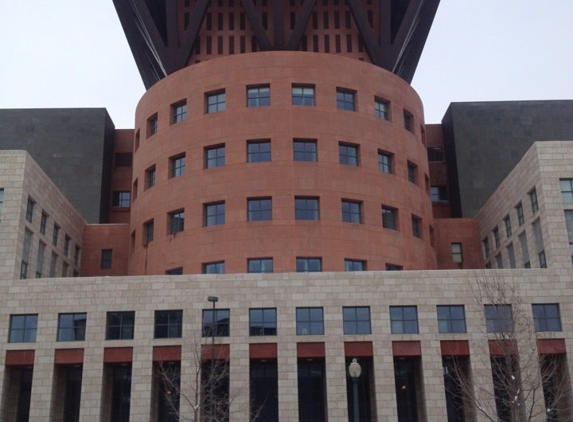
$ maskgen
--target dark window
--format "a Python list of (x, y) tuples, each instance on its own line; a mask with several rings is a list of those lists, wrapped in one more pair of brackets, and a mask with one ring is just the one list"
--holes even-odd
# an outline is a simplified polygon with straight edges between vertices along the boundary
[(319, 220), (319, 198), (313, 197), (295, 197), (295, 220)]
[(297, 335), (323, 335), (324, 333), (323, 308), (319, 307), (312, 307), (308, 308), (296, 308), (296, 329)]
[(247, 87), (247, 107), (253, 107), (270, 106), (270, 86), (266, 85), (267, 86), (251, 87)]
[(125, 208), (130, 207), (130, 203), (131, 193), (128, 191), (121, 191), (119, 192), (113, 192), (113, 199), (112, 206), (115, 207), (123, 207)]
[(337, 108), (345, 110), (355, 111), (355, 93), (352, 91), (341, 89), (336, 89), (336, 98)]
[(9, 343), (34, 343), (36, 339), (38, 318), (38, 314), (29, 314), (25, 315), (10, 315), (10, 326)]
[(223, 261), (218, 261), (220, 262), (207, 263), (203, 264), (203, 273), (206, 274), (224, 274), (225, 272), (225, 262)]
[(146, 176), (145, 174), (146, 180), (146, 188), (150, 188), (154, 186), (156, 182), (156, 166), (154, 165), (146, 170)]
[(385, 269), (387, 271), (402, 271), (403, 269), (403, 267), (399, 265), (391, 264), (386, 264)]
[(361, 216), (362, 214), (362, 203), (356, 201), (342, 200), (342, 221), (350, 223), (361, 224), (362, 222)]
[(226, 107), (226, 96), (225, 91), (219, 91), (212, 93), (206, 94), (206, 113), (213, 113), (217, 112), (224, 111)]
[(392, 334), (418, 334), (418, 327), (417, 306), (390, 306), (390, 310), (391, 330)]
[(375, 116), (380, 119), (385, 120), (389, 120), (389, 103), (386, 101), (379, 99), (375, 99), (374, 105), (375, 107)]
[(327, 403), (325, 365), (323, 358), (309, 360), (305, 359), (299, 359), (297, 363), (297, 368), (298, 378), (297, 382), (298, 388), (298, 419), (295, 419), (301, 422), (324, 422), (328, 419), (326, 413)]
[(182, 101), (172, 106), (172, 122), (173, 124), (181, 122), (185, 120), (186, 120), (187, 114), (187, 105), (186, 101)]
[(170, 158), (170, 177), (177, 177), (181, 176), (185, 174), (185, 154), (183, 154), (173, 157)]
[(263, 141), (249, 141), (247, 144), (247, 163), (270, 162), (271, 160), (271, 143), (268, 139)]
[(317, 144), (316, 140), (302, 140), (294, 140), (293, 145), (293, 161), (302, 161), (317, 162)]
[(217, 146), (209, 147), (205, 148), (205, 168), (209, 169), (210, 168), (220, 167), (225, 165), (225, 145), (219, 145)]
[(69, 251), (71, 240), (71, 238), (67, 235), (65, 235), (64, 250), (64, 255), (67, 256), (69, 255)]
[(55, 247), (56, 245), (57, 247), (60, 228), (57, 224), (54, 224), (53, 230), (52, 243)]
[(366, 306), (362, 307), (343, 307), (343, 327), (345, 335), (354, 334), (371, 334), (370, 308)]
[(414, 237), (421, 238), (422, 236), (422, 226), (421, 219), (417, 217), (413, 216), (412, 217), (412, 234)]
[(230, 334), (230, 313), (229, 309), (218, 309), (214, 310), (203, 310), (202, 329), (203, 337), (228, 337)]
[(527, 237), (525, 231), (518, 236), (518, 237), (521, 248), (523, 265), (524, 265), (524, 268), (531, 268), (530, 260), (527, 242)]
[[(4, 189), (2, 188), (0, 188), (0, 214), (1, 214), (3, 210), (4, 198)], [(43, 232), (42, 234), (44, 234)]]
[(404, 111), (403, 115), (404, 117), (404, 128), (409, 131), (412, 132), (413, 132), (414, 125), (413, 124), (413, 118), (412, 114), (405, 110)]
[(111, 249), (105, 249), (101, 250), (101, 256), (100, 269), (104, 270), (108, 270), (112, 268), (112, 264), (113, 250)]
[(297, 272), (318, 272), (322, 271), (321, 264), (321, 258), (296, 257), (296, 268)]
[(413, 183), (417, 184), (418, 174), (418, 169), (416, 165), (410, 162), (407, 163), (408, 180)]
[(388, 229), (397, 230), (397, 209), (389, 207), (383, 206), (382, 207), (382, 223), (383, 227)]
[(512, 236), (512, 230), (510, 217), (509, 215), (504, 218), (504, 222), (506, 233), (506, 237), (509, 238)]
[(183, 273), (183, 268), (181, 267), (177, 267), (167, 270), (166, 273), (168, 275), (182, 275)]
[[(40, 233), (43, 235), (47, 234), (46, 233), (46, 231), (48, 216), (45, 212), (42, 212), (41, 216), (40, 227)], [(2, 208), (1, 204), (2, 202), (1, 193), (0, 195), (0, 214), (2, 210)]]
[(249, 311), (249, 332), (250, 336), (262, 336), (271, 335), (273, 336), (277, 334), (277, 317), (276, 308), (251, 308)]
[(490, 256), (490, 252), (489, 241), (487, 237), (482, 240), (482, 246), (484, 259), (488, 259)]
[(292, 105), (311, 106), (315, 106), (315, 90), (314, 86), (292, 85)]
[(85, 335), (87, 315), (86, 313), (63, 313), (59, 314), (58, 323), (58, 331), (57, 340), (58, 342), (69, 341), (85, 341)]
[(158, 118), (157, 114), (152, 115), (147, 121), (147, 125), (148, 137), (153, 135), (157, 133), (158, 129)]
[(529, 192), (530, 201), (531, 203), (532, 213), (535, 214), (538, 210), (539, 209), (537, 196), (535, 187), (534, 189)]
[(154, 338), (158, 339), (165, 338), (181, 338), (182, 334), (182, 322), (183, 310), (164, 310), (162, 311), (155, 311), (155, 327)]
[(248, 212), (248, 221), (263, 221), (272, 220), (272, 198), (250, 198), (247, 200)]
[(248, 273), (273, 273), (273, 258), (253, 258), (248, 260)]
[(147, 221), (149, 222), (144, 223), (143, 232), (143, 243), (146, 244), (150, 242), (154, 239), (154, 220)]
[(30, 198), (28, 198), (26, 212), (26, 220), (31, 223), (32, 223), (33, 219), (34, 208), (35, 206), (35, 201), (34, 201)]
[(465, 311), (463, 305), (445, 305), (443, 306), (437, 306), (438, 329), (440, 333), (466, 333)]
[(525, 220), (524, 219), (524, 215), (523, 206), (521, 202), (516, 206), (516, 213), (518, 218), (518, 222), (519, 226), (523, 225)]
[(498, 248), (500, 247), (500, 241), (499, 230), (497, 227), (492, 230), (492, 232), (494, 240), (495, 247)]
[(339, 143), (339, 160), (340, 164), (355, 166), (359, 166), (359, 149), (358, 145), (347, 144), (343, 143)]
[(568, 204), (573, 204), (573, 179), (560, 179), (560, 185), (562, 196), (563, 203)]
[(386, 152), (382, 151), (378, 151), (378, 156), (379, 170), (384, 173), (389, 173), (389, 174), (393, 173), (393, 154)]
[(119, 312), (107, 312), (106, 325), (106, 340), (132, 340), (134, 337), (134, 333), (135, 311), (121, 311)]
[(459, 263), (457, 264), (463, 263), (463, 255), (462, 244), (460, 243), (452, 243), (451, 246), (452, 255), (452, 259), (453, 263)]
[(535, 332), (562, 331), (559, 304), (532, 304), (532, 309), (535, 328)]
[(512, 310), (511, 305), (501, 304), (503, 305), (484, 305), (484, 312), (486, 320), (487, 332), (490, 333), (495, 333), (512, 332), (513, 330)]
[(179, 211), (174, 211), (168, 214), (169, 226), (169, 234), (175, 234), (183, 231), (184, 229), (185, 214), (184, 210), (177, 210)]
[(366, 262), (363, 260), (359, 260), (345, 259), (344, 263), (345, 265), (345, 270), (346, 272), (355, 271), (365, 271), (366, 269)]
[(221, 225), (225, 223), (225, 202), (215, 202), (217, 203), (204, 204), (204, 226), (210, 226)]
[(440, 202), (447, 201), (448, 199), (447, 191), (447, 187), (444, 185), (440, 185), (436, 186), (431, 186), (430, 191), (432, 202)]

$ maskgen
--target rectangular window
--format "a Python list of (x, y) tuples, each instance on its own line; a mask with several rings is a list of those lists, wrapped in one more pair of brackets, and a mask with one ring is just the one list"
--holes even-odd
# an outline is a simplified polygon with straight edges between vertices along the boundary
[(158, 118), (157, 114), (155, 114), (147, 119), (147, 129), (148, 137), (152, 136), (158, 132)]
[(511, 220), (509, 215), (504, 218), (504, 224), (506, 232), (506, 236), (508, 239), (511, 238), (512, 234)]
[(273, 273), (273, 258), (252, 258), (248, 260), (248, 273)]
[(366, 269), (366, 261), (362, 260), (345, 259), (344, 262), (345, 266), (345, 270), (346, 272), (359, 271), (365, 271)]
[(10, 315), (10, 326), (9, 343), (34, 343), (36, 339), (38, 318), (38, 314), (27, 314), (23, 315)]
[(75, 266), (79, 266), (80, 264), (80, 260), (81, 248), (79, 245), (75, 245), (74, 256), (74, 264)]
[(219, 145), (215, 146), (205, 147), (205, 168), (207, 169), (219, 167), (225, 165), (225, 145)]
[(67, 257), (69, 255), (69, 251), (71, 240), (71, 238), (67, 235), (65, 235), (64, 248), (64, 255)]
[(36, 278), (41, 278), (43, 274), (43, 268), (44, 260), (45, 248), (46, 246), (41, 240), (38, 245), (37, 259), (36, 268)]
[(207, 263), (203, 264), (203, 274), (225, 274), (225, 263), (224, 261), (221, 261), (217, 262)]
[(21, 266), (20, 279), (26, 279), (28, 274), (28, 265), (30, 261), (30, 258), (32, 242), (33, 233), (26, 228), (24, 235), (23, 247), (22, 256)]
[(214, 113), (224, 111), (226, 107), (226, 95), (224, 90), (216, 92), (205, 94), (206, 108), (206, 113)]
[(530, 201), (532, 210), (532, 214), (535, 214), (538, 210), (539, 209), (537, 196), (535, 187), (534, 190), (533, 188), (529, 193)]
[(106, 340), (132, 340), (134, 336), (135, 311), (119, 311), (117, 312), (107, 312), (106, 323)]
[(497, 227), (492, 230), (492, 232), (494, 240), (495, 247), (498, 248), (500, 247), (500, 241), (499, 230)]
[(482, 244), (483, 254), (484, 260), (487, 260), (490, 256), (490, 252), (489, 241), (487, 237), (482, 240)]
[(148, 244), (149, 242), (153, 241), (154, 237), (154, 220), (150, 220), (146, 222), (145, 221), (143, 228), (143, 242), (144, 244)]
[(249, 311), (249, 336), (275, 336), (277, 333), (277, 317), (276, 308), (251, 308)]
[(62, 277), (66, 277), (68, 276), (69, 264), (66, 262), (64, 262), (62, 268)]
[(452, 243), (451, 246), (452, 255), (452, 259), (453, 263), (455, 263), (459, 264), (463, 263), (463, 255), (462, 244), (460, 243)]
[(353, 334), (358, 335), (362, 335), (371, 334), (370, 308), (367, 306), (362, 307), (343, 307), (343, 328), (345, 336)]
[(430, 191), (432, 202), (443, 202), (448, 200), (447, 189), (448, 188), (444, 185), (440, 185), (436, 186), (431, 186)]
[(520, 244), (522, 255), (522, 259), (524, 267), (525, 268), (531, 268), (530, 259), (528, 249), (527, 241), (527, 237), (525, 232), (518, 236)]
[(271, 162), (271, 144), (270, 140), (264, 140), (260, 141), (247, 141), (247, 163)]
[(412, 224), (412, 234), (414, 237), (421, 238), (422, 236), (422, 225), (420, 217), (412, 216), (411, 220)]
[(508, 255), (508, 259), (510, 266), (510, 268), (516, 268), (516, 264), (514, 248), (513, 244), (509, 244), (507, 248)]
[[(46, 234), (48, 215), (43, 211), (42, 210), (40, 225), (40, 232), (43, 236), (44, 235)], [(1, 214), (1, 210), (0, 208), (0, 212)], [(1, 205), (0, 207), (1, 209)]]
[(313, 197), (295, 197), (295, 220), (319, 220), (319, 198)]
[(178, 210), (168, 213), (169, 229), (169, 234), (175, 234), (184, 231), (185, 214), (184, 210)]
[(321, 262), (321, 258), (297, 257), (296, 260), (296, 268), (297, 272), (321, 272), (322, 270)]
[(418, 334), (418, 327), (417, 306), (390, 306), (391, 334)]
[(112, 262), (113, 250), (111, 249), (102, 249), (101, 252), (100, 269), (104, 270), (108, 270), (112, 268)]
[(183, 273), (183, 268), (181, 267), (175, 267), (177, 268), (173, 268), (166, 271), (166, 275), (182, 275)]
[(170, 158), (170, 177), (172, 178), (181, 176), (185, 174), (186, 160), (185, 154), (181, 154)]
[(156, 309), (155, 315), (154, 338), (158, 339), (171, 338), (182, 338), (182, 324), (183, 310), (163, 310), (157, 311)]
[(418, 178), (418, 169), (416, 165), (414, 163), (408, 162), (407, 165), (408, 180), (412, 183), (417, 184)]
[(378, 153), (378, 157), (379, 171), (383, 172), (384, 173), (392, 174), (393, 172), (393, 154), (383, 151), (379, 150)]
[(58, 257), (56, 253), (52, 252), (51, 257), (50, 266), (49, 277), (53, 278), (54, 277), (55, 277), (57, 261), (57, 257)]
[(553, 331), (558, 332), (562, 331), (559, 304), (532, 304), (532, 310), (535, 328), (535, 332), (546, 332)]
[(251, 87), (247, 87), (247, 107), (253, 107), (270, 106), (270, 85), (263, 85), (265, 86)]
[(272, 198), (248, 198), (247, 201), (248, 221), (267, 221), (272, 220)]
[(513, 331), (513, 321), (511, 304), (500, 304), (498, 305), (484, 305), (484, 312), (486, 320), (487, 332), (490, 333), (508, 333)]
[(130, 205), (130, 201), (131, 193), (128, 191), (122, 191), (120, 192), (113, 192), (113, 199), (112, 206), (115, 207), (119, 207), (128, 208)]
[(225, 223), (225, 202), (217, 202), (215, 203), (204, 204), (204, 226), (210, 226), (221, 225)]
[(33, 219), (34, 208), (35, 206), (35, 201), (34, 201), (30, 198), (28, 198), (26, 212), (26, 220), (31, 223), (32, 223)]
[(382, 209), (382, 223), (383, 227), (388, 229), (397, 230), (398, 225), (397, 224), (397, 209), (385, 206), (382, 206), (381, 211)]
[(376, 98), (374, 102), (375, 110), (375, 116), (380, 119), (385, 120), (389, 120), (389, 104), (387, 101), (380, 99)]
[(539, 263), (540, 268), (547, 268), (547, 264), (544, 249), (544, 243), (541, 225), (539, 218), (533, 224), (533, 228), (534, 234)]
[(296, 308), (296, 329), (297, 335), (323, 335), (324, 331), (323, 308), (319, 307), (309, 307), (305, 308)]
[(57, 340), (58, 342), (71, 341), (85, 341), (85, 334), (87, 317), (87, 313), (60, 313), (58, 320), (58, 329)]
[(357, 224), (362, 224), (362, 203), (358, 201), (342, 200), (342, 221), (345, 222)]
[(401, 271), (403, 270), (403, 266), (392, 264), (387, 263), (385, 266), (385, 270), (388, 271)]
[(294, 85), (292, 87), (292, 105), (303, 106), (315, 106), (315, 90), (314, 86)]
[(409, 131), (412, 132), (413, 132), (414, 128), (413, 119), (413, 115), (409, 112), (405, 110), (404, 110), (403, 114), (404, 124), (404, 128)]
[(573, 204), (573, 179), (560, 179), (560, 186), (562, 195), (562, 199), (564, 204)]
[(317, 140), (307, 140), (295, 139), (293, 142), (293, 161), (298, 161), (317, 162)]
[(569, 210), (565, 210), (565, 215), (566, 225), (568, 237), (571, 260), (572, 264), (573, 262), (573, 211)]
[(524, 223), (524, 215), (523, 206), (521, 202), (515, 207), (519, 226), (522, 226)]
[(230, 334), (230, 309), (217, 309), (215, 310), (203, 310), (202, 325), (202, 333), (203, 337), (228, 337)]
[(2, 188), (0, 188), (0, 213), (1, 215), (3, 210), (4, 196), (4, 189)]
[(155, 186), (156, 180), (156, 167), (154, 164), (153, 166), (147, 169), (145, 175), (145, 183), (146, 189), (148, 189), (154, 186)]
[(502, 257), (501, 253), (500, 253), (495, 256), (496, 264), (498, 269), (502, 269), (503, 268), (503, 264)]
[(358, 145), (343, 143), (339, 143), (339, 163), (344, 165), (357, 166), (359, 165), (359, 147)]
[(344, 89), (338, 88), (336, 90), (336, 100), (337, 108), (344, 110), (355, 111), (355, 92)]
[(187, 114), (187, 104), (185, 100), (182, 101), (177, 103), (173, 105), (172, 106), (172, 124), (175, 124), (183, 121), (186, 120)]
[(437, 313), (439, 333), (466, 333), (465, 309), (463, 305), (444, 305), (442, 306), (437, 306)]

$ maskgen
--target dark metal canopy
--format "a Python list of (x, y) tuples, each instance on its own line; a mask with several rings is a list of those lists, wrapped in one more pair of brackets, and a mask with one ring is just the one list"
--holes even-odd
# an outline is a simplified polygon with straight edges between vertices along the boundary
[[(178, 14), (178, 0), (113, 0), (122, 25), (146, 88), (150, 87), (164, 77), (187, 66), (192, 58), (204, 21), (212, 0), (195, 0), (192, 12), (182, 31), (179, 26), (181, 21)], [(440, 1), (436, 0), (369, 0), (377, 3), (379, 25), (371, 25), (365, 4), (367, 0), (345, 0), (345, 6), (350, 12), (371, 62), (398, 75), (410, 83), (412, 79)], [(277, 50), (298, 50), (318, 0), (296, 0), (301, 2), (292, 30), (285, 28), (285, 10), (289, 2), (285, 0), (267, 0), (272, 6), (272, 31), (266, 30), (262, 22), (261, 13), (255, 0), (240, 0), (241, 8), (250, 24), (253, 35), (262, 51)]]

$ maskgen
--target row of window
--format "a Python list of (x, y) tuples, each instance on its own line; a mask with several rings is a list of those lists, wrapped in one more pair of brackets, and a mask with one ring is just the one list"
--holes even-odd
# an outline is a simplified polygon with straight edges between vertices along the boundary
[[(246, 107), (265, 107), (271, 105), (271, 88), (269, 84), (246, 86)], [(293, 106), (316, 106), (315, 86), (311, 84), (293, 84), (291, 88), (291, 102)], [(226, 93), (224, 89), (204, 93), (204, 110), (206, 114), (226, 111)], [(336, 91), (335, 101), (337, 109), (352, 111), (357, 111), (356, 90), (338, 87)], [(185, 121), (187, 117), (187, 100), (181, 100), (171, 105), (170, 123), (175, 124)], [(390, 101), (374, 96), (374, 108), (376, 117), (383, 120), (391, 120)], [(159, 124), (158, 114), (156, 113), (147, 119), (147, 136), (149, 137), (157, 133)], [(414, 121), (412, 113), (403, 109), (403, 127), (410, 132), (414, 132)], [(136, 150), (138, 142), (138, 137), (136, 133)]]
[[(106, 340), (129, 340), (134, 339), (135, 311), (107, 312), (106, 325)], [(344, 335), (366, 335), (371, 334), (370, 306), (342, 307), (343, 329)], [(58, 317), (57, 341), (85, 341), (87, 313), (61, 313)], [(155, 312), (154, 335), (155, 339), (174, 338), (182, 338), (183, 310), (161, 310)], [(438, 305), (436, 308), (439, 333), (466, 333), (466, 321), (464, 305)], [(277, 308), (250, 308), (249, 313), (249, 336), (277, 336)], [(389, 306), (389, 314), (392, 334), (415, 334), (419, 333), (417, 306)], [(322, 307), (297, 307), (296, 312), (296, 335), (324, 335), (324, 315)], [(230, 309), (225, 309), (203, 310), (202, 321), (202, 337), (230, 337)], [(38, 314), (25, 315), (10, 315), (9, 343), (36, 342)], [(511, 305), (484, 305), (484, 313), (488, 333), (509, 332), (513, 331), (513, 319)], [(561, 331), (559, 304), (532, 304), (532, 313), (536, 332)]]

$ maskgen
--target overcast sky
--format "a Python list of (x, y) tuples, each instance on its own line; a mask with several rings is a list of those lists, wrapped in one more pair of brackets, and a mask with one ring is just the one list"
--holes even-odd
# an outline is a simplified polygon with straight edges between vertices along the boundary
[[(573, 0), (442, 0), (412, 84), (424, 102), (427, 123), (439, 123), (450, 102), (469, 101), (560, 99), (573, 99)], [(145, 91), (111, 0), (0, 0), (0, 108), (69, 107), (106, 107), (117, 128), (132, 128), (135, 106)]]

